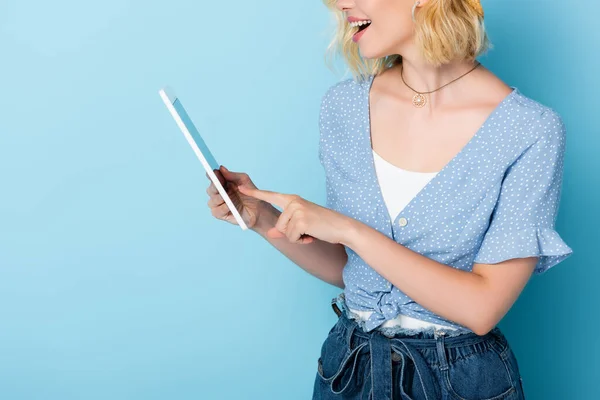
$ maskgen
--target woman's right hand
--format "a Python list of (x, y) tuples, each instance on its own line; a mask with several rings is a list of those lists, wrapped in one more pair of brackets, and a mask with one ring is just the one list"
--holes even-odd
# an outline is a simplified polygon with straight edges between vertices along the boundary
[[(215, 174), (231, 199), (249, 229), (253, 228), (261, 215), (271, 205), (261, 200), (245, 195), (238, 190), (238, 186), (242, 185), (252, 188), (257, 188), (246, 173), (239, 173), (230, 171), (222, 165), (218, 170), (214, 170)], [(206, 191), (210, 198), (208, 204), (214, 217), (236, 225), (238, 224), (222, 197), (218, 192), (213, 182), (209, 178), (210, 184)]]

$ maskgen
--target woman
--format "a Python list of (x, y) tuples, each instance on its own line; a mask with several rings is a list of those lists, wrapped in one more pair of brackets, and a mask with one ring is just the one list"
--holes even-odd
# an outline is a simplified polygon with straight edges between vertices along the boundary
[[(321, 207), (298, 196), (258, 190), (246, 173), (233, 173), (222, 166), (218, 172), (248, 225), (306, 271), (345, 290), (331, 302), (338, 319), (322, 345), (312, 399), (524, 399), (524, 393), (517, 361), (503, 333), (496, 326), (518, 297), (532, 273), (541, 274), (573, 253), (554, 228), (561, 191), (566, 130), (560, 116), (552, 109), (533, 100), (503, 82), (474, 59), (490, 47), (483, 25), (483, 10), (477, 0), (332, 0), (325, 2), (335, 14), (340, 25), (331, 49), (341, 52), (355, 77), (336, 83), (324, 94), (321, 106), (319, 157), (327, 176), (327, 207)], [(208, 190), (213, 216), (236, 224), (212, 183)]]

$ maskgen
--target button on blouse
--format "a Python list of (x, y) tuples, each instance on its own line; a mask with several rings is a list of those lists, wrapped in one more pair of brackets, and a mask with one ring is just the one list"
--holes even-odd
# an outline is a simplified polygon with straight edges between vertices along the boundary
[[(566, 132), (561, 116), (552, 109), (527, 97), (515, 87), (492, 112), (470, 140), (410, 201), (394, 219), (390, 218), (377, 179), (371, 143), (369, 97), (374, 75), (369, 75), (363, 80), (346, 79), (330, 87), (323, 96), (319, 116), (319, 159), (324, 169), (326, 184), (326, 206), (376, 229), (403, 246), (453, 268), (470, 271), (474, 263), (495, 264), (509, 259), (535, 256), (539, 257), (533, 274), (542, 274), (571, 255), (572, 251), (555, 229), (562, 183)], [(469, 331), (470, 329), (429, 311), (414, 301), (370, 267), (356, 252), (346, 246), (348, 261), (343, 270), (344, 294), (348, 306), (353, 309), (374, 311), (364, 325), (369, 331), (401, 313), (416, 318)]]

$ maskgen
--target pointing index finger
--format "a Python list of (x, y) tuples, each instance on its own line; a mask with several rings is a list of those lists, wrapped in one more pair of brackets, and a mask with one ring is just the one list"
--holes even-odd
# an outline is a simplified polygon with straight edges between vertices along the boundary
[(290, 195), (280, 193), (266, 190), (257, 189), (241, 186), (239, 188), (243, 193), (256, 198), (267, 202), (277, 206), (283, 209), (289, 204), (290, 200)]

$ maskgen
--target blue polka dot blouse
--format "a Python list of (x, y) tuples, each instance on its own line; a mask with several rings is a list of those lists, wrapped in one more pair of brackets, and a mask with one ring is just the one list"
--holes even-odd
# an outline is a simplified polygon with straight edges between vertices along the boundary
[[(377, 179), (371, 145), (369, 95), (374, 75), (367, 75), (364, 80), (345, 79), (330, 87), (322, 98), (319, 120), (320, 135), (319, 159), (325, 171), (326, 187), (326, 207), (360, 221), (383, 233), (403, 246), (453, 268), (470, 271), (474, 263), (495, 264), (509, 259), (535, 256), (539, 257), (534, 273), (540, 275), (572, 254), (572, 250), (561, 238), (554, 228), (560, 199), (565, 145), (565, 127), (561, 118), (554, 110), (523, 95), (516, 87), (493, 111), (469, 142), (417, 194), (392, 221), (386, 208)], [(431, 312), (415, 302), (369, 266), (352, 249), (346, 247), (348, 259), (343, 271), (344, 295), (348, 308), (374, 311), (364, 325), (368, 332), (387, 320), (402, 314), (430, 322), (470, 331), (465, 327)]]

